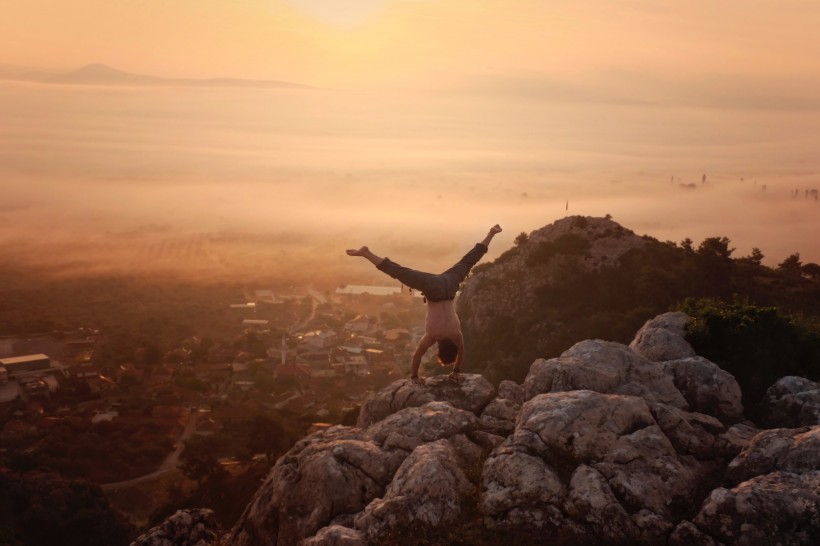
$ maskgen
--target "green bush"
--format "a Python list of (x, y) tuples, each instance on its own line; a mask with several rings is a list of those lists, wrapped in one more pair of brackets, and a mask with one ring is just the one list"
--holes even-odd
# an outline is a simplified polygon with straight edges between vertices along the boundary
[(800, 317), (786, 314), (774, 307), (760, 307), (744, 301), (724, 302), (718, 299), (687, 299), (679, 308), (693, 318), (687, 326), (687, 339), (698, 354), (707, 358), (735, 376), (743, 392), (743, 403), (750, 417), (759, 417), (756, 407), (769, 387), (783, 376), (794, 375), (816, 380), (820, 374), (820, 328), (816, 323)]

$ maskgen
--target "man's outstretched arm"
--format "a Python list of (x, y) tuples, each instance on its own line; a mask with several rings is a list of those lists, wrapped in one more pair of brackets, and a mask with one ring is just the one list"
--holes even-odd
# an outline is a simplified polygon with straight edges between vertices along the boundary
[(435, 342), (431, 337), (426, 334), (420, 340), (412, 359), (411, 372), (411, 380), (416, 383), (420, 384), (424, 384), (424, 379), (418, 376), (418, 372), (422, 358), (427, 351)]
[(462, 340), (458, 347), (458, 351), (454, 365), (453, 371), (449, 375), (450, 378), (458, 382), (463, 382), (465, 378), (461, 375), (462, 361), (463, 363), (464, 345)]

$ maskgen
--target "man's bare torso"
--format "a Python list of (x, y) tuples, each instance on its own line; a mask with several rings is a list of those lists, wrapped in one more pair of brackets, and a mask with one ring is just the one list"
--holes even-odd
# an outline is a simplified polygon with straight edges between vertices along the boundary
[(427, 302), (427, 310), (425, 326), (425, 333), (436, 340), (449, 338), (455, 341), (462, 337), (460, 321), (456, 313), (453, 300), (447, 300), (443, 301)]

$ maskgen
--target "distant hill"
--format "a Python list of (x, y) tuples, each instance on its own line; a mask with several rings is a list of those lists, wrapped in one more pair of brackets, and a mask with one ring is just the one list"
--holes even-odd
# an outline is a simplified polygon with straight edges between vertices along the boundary
[(210, 87), (277, 88), (312, 89), (308, 86), (289, 82), (274, 80), (258, 80), (235, 78), (213, 78), (203, 79), (181, 78), (168, 78), (146, 75), (129, 73), (104, 64), (95, 63), (86, 65), (76, 70), (65, 73), (49, 73), (41, 71), (16, 69), (0, 70), (0, 79), (37, 82), (51, 84), (126, 86), (185, 86)]

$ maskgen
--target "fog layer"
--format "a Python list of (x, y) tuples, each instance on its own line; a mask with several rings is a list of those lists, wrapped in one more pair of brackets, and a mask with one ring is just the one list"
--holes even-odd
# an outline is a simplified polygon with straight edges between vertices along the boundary
[(611, 215), (624, 226), (663, 240), (700, 239), (717, 235), (730, 237), (738, 257), (759, 246), (771, 266), (795, 251), (806, 261), (820, 261), (817, 239), (819, 203), (804, 192), (820, 186), (817, 127), (820, 115), (810, 104), (789, 110), (708, 103), (619, 102), (592, 96), (579, 99), (517, 95), (473, 85), (444, 92), (373, 94), (325, 90), (220, 89), (167, 87), (145, 88), (41, 85), (0, 82), (0, 249), (6, 259), (37, 265), (56, 273), (177, 271), (201, 278), (216, 275), (304, 279), (316, 277), (339, 282), (379, 279), (373, 272), (343, 255), (344, 248), (368, 243), (374, 251), (424, 269), (442, 270), (498, 221), (506, 230), (494, 243), (490, 258), (509, 247), (517, 233), (534, 230), (568, 214)]

